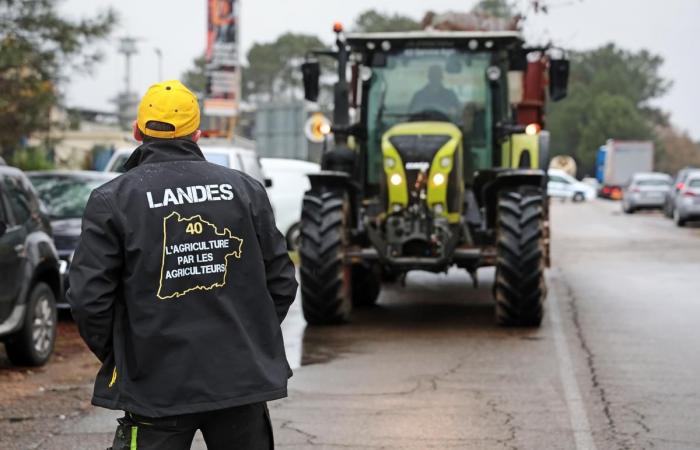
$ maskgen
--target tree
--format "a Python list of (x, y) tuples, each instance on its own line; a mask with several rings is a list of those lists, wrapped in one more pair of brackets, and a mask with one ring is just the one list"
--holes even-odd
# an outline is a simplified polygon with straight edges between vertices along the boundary
[(21, 141), (36, 131), (49, 129), (50, 123), (50, 111), (60, 100), (60, 85), (67, 80), (66, 67), (78, 72), (88, 72), (102, 57), (92, 44), (108, 35), (116, 22), (116, 13), (109, 9), (90, 18), (75, 20), (62, 18), (57, 11), (57, 2), (50, 0), (0, 0), (0, 130), (0, 152), (9, 160)]
[(361, 32), (380, 32), (405, 31), (422, 30), (421, 23), (410, 17), (398, 14), (391, 14), (381, 13), (372, 9), (361, 13), (356, 19), (353, 27), (354, 31)]
[(576, 158), (582, 173), (593, 173), (597, 149), (609, 138), (624, 139), (657, 139), (653, 125), (667, 120), (662, 112), (652, 106), (650, 101), (664, 94), (670, 86), (669, 82), (659, 75), (659, 70), (663, 62), (662, 58), (646, 51), (628, 52), (609, 44), (587, 52), (575, 52), (571, 54), (571, 72), (568, 97), (564, 101), (551, 104), (547, 116), (547, 123), (552, 135), (552, 154), (570, 154)]
[(308, 34), (286, 33), (277, 38), (273, 43), (256, 43), (252, 46), (247, 55), (249, 65), (244, 73), (244, 81), (247, 92), (266, 95), (269, 99), (274, 96), (286, 94), (294, 99), (296, 92), (301, 85), (301, 75), (299, 67), (307, 53), (312, 50), (322, 49), (326, 47), (318, 37)]
[(201, 96), (205, 93), (207, 80), (206, 65), (206, 57), (204, 53), (194, 59), (192, 67), (182, 74), (182, 83), (194, 92)]
[(472, 11), (486, 14), (498, 18), (509, 19), (514, 16), (514, 5), (506, 0), (481, 0), (473, 7)]
[(693, 142), (689, 135), (685, 132), (680, 131), (671, 126), (663, 126), (657, 128), (656, 132), (663, 152), (657, 152), (656, 169), (657, 170), (673, 174), (682, 168), (689, 165), (696, 167), (700, 167), (700, 143)]

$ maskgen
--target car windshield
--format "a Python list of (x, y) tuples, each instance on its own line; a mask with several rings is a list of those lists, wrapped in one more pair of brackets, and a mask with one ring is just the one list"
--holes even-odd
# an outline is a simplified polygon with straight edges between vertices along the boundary
[(212, 163), (226, 167), (230, 167), (230, 160), (228, 155), (223, 153), (202, 151), (206, 160)]
[(666, 179), (657, 178), (654, 178), (650, 179), (640, 179), (635, 182), (639, 186), (669, 186), (671, 183), (671, 181)]
[(104, 179), (89, 179), (65, 176), (35, 175), (30, 178), (47, 210), (49, 217), (53, 219), (81, 218), (90, 195), (93, 190), (108, 181)]
[(385, 66), (372, 68), (371, 85), (368, 96), (368, 154), (369, 178), (372, 182), (381, 172), (381, 137), (392, 125), (409, 121), (434, 120), (451, 122), (460, 127), (465, 135), (465, 140), (472, 153), (477, 167), (488, 165), (489, 146), (491, 141), (491, 93), (488, 85), (486, 73), (491, 61), (491, 55), (487, 53), (470, 53), (451, 48), (431, 48), (423, 49), (409, 48), (397, 53), (388, 54)]

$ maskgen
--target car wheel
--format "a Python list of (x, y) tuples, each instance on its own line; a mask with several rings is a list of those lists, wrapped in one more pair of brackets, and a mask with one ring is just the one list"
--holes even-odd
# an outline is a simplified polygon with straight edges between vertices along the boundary
[(684, 227), (686, 222), (686, 220), (682, 217), (678, 208), (674, 208), (673, 214), (673, 218), (675, 223), (678, 227)]
[(55, 297), (50, 287), (46, 283), (38, 282), (30, 293), (22, 329), (8, 339), (6, 343), (7, 356), (13, 364), (23, 366), (42, 366), (48, 361), (53, 351), (56, 337), (57, 315)]
[(623, 201), (623, 212), (627, 214), (633, 214), (635, 210), (634, 209), (631, 205)]
[(584, 194), (580, 192), (576, 192), (571, 200), (576, 203), (581, 202), (582, 202), (585, 200), (585, 196)]
[(288, 251), (295, 251), (299, 250), (300, 246), (300, 238), (301, 234), (300, 229), (300, 223), (294, 223), (288, 230), (285, 237), (287, 245)]

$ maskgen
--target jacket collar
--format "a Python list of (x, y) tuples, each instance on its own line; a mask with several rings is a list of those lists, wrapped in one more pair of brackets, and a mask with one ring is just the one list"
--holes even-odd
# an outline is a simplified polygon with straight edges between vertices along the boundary
[(186, 139), (173, 139), (171, 140), (158, 140), (144, 143), (133, 151), (131, 155), (124, 164), (124, 167), (127, 171), (142, 164), (176, 161), (196, 161), (205, 159), (198, 145), (190, 140)]

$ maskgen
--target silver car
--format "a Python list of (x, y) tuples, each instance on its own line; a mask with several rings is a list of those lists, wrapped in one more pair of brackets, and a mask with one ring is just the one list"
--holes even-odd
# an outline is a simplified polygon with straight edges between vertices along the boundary
[(675, 197), (675, 206), (673, 216), (675, 223), (680, 227), (684, 226), (688, 220), (700, 220), (700, 172), (694, 172), (687, 180), (682, 188)]
[(666, 196), (672, 185), (672, 179), (669, 175), (661, 173), (654, 172), (652, 173), (638, 173), (633, 176), (629, 184), (623, 190), (623, 195), (622, 204), (624, 212), (630, 214), (639, 209), (644, 209), (648, 208), (659, 209), (663, 208)]

